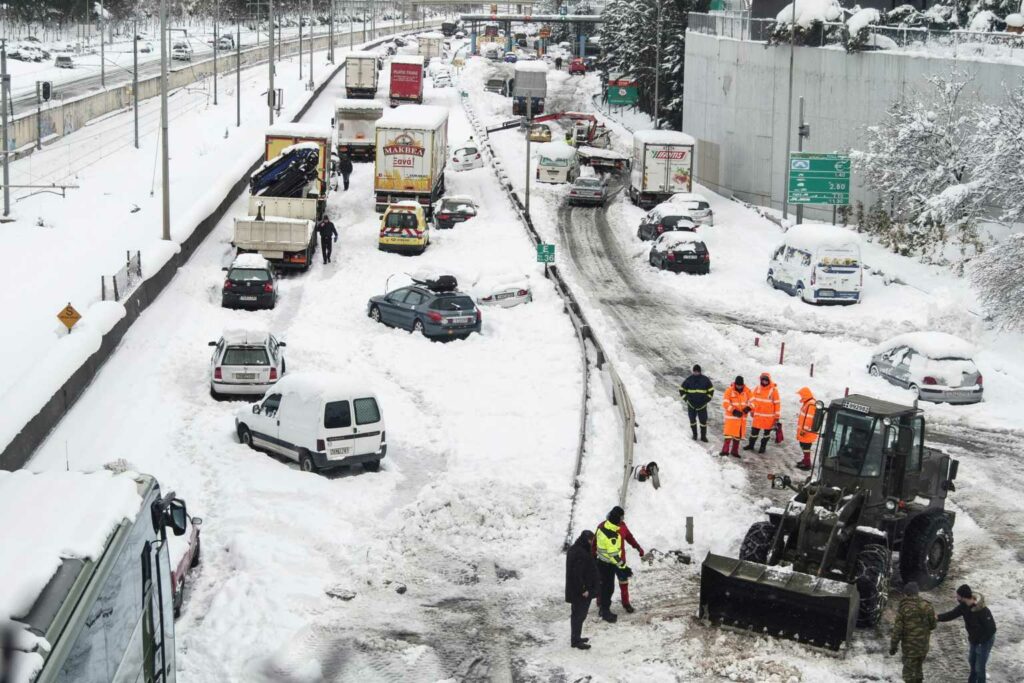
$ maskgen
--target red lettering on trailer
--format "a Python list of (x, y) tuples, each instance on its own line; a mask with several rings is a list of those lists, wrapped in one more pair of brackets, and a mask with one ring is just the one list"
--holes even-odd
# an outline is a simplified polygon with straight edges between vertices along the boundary
[(677, 160), (686, 159), (688, 152), (686, 151), (656, 150), (654, 154), (654, 158), (661, 159), (670, 159)]

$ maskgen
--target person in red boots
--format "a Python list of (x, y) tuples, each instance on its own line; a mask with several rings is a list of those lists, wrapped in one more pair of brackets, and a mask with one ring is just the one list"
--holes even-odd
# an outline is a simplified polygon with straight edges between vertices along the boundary
[(758, 453), (764, 454), (771, 434), (780, 418), (781, 412), (781, 405), (778, 387), (771, 379), (769, 373), (763, 372), (760, 376), (758, 386), (752, 391), (752, 428), (748, 442), (742, 449), (747, 450), (753, 450), (759, 434), (761, 438)]
[(608, 514), (606, 520), (599, 525), (596, 530), (593, 550), (596, 557), (601, 583), (601, 588), (598, 604), (600, 617), (611, 624), (617, 621), (617, 616), (610, 609), (615, 579), (619, 580), (620, 596), (623, 607), (628, 614), (635, 611), (630, 602), (628, 581), (633, 571), (626, 565), (626, 554), (623, 541), (627, 542), (637, 550), (642, 559), (645, 551), (637, 542), (624, 522), (624, 509), (616, 505)]
[(808, 471), (812, 468), (811, 453), (814, 444), (818, 438), (818, 434), (812, 431), (815, 416), (817, 408), (815, 398), (809, 387), (804, 386), (797, 393), (801, 401), (801, 405), (798, 413), (796, 427), (796, 437), (802, 451), (802, 460), (796, 464), (797, 469)]
[(726, 390), (723, 399), (724, 421), (723, 429), (724, 441), (720, 455), (730, 455), (740, 458), (739, 445), (746, 432), (747, 415), (752, 411), (753, 394), (749, 388), (745, 386), (743, 376), (737, 376), (732, 384)]

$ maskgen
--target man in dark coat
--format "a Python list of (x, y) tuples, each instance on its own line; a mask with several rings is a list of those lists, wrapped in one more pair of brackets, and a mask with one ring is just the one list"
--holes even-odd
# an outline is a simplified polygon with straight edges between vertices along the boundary
[(899, 603), (891, 637), (890, 654), (894, 656), (902, 643), (903, 683), (923, 683), (922, 665), (929, 650), (931, 631), (936, 628), (936, 617), (932, 604), (920, 597), (917, 582), (908, 582), (903, 588), (904, 596)]
[(590, 649), (589, 639), (581, 637), (583, 623), (586, 618), (591, 603), (599, 591), (599, 577), (595, 559), (590, 548), (594, 540), (594, 532), (584, 529), (566, 554), (566, 572), (565, 599), (571, 606), (571, 647), (583, 650)]
[(994, 641), (996, 630), (994, 619), (981, 594), (973, 591), (968, 584), (963, 584), (956, 591), (957, 606), (953, 610), (937, 615), (938, 622), (948, 622), (962, 616), (967, 631), (969, 643), (969, 661), (970, 671), (968, 683), (986, 683), (986, 666)]
[(331, 263), (332, 244), (337, 241), (338, 234), (334, 225), (325, 214), (316, 228), (320, 241), (321, 250), (324, 264)]
[(707, 406), (712, 400), (714, 392), (713, 384), (709, 378), (702, 374), (701, 365), (693, 365), (692, 374), (686, 378), (679, 389), (679, 393), (686, 404), (693, 439), (698, 440), (698, 423), (700, 431), (700, 440), (704, 442), (708, 441), (706, 434), (708, 417)]
[(347, 191), (349, 188), (349, 178), (353, 170), (353, 165), (351, 160), (348, 155), (342, 155), (339, 160), (338, 167), (343, 179), (344, 190)]

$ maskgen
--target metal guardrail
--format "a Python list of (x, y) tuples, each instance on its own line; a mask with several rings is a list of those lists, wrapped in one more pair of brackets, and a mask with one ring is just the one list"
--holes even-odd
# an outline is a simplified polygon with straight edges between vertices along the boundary
[(141, 265), (141, 253), (137, 251), (133, 253), (128, 251), (126, 255), (125, 265), (116, 273), (110, 276), (101, 276), (101, 300), (118, 302), (130, 294), (131, 290), (142, 280)]
[[(636, 416), (626, 388), (585, 316), (574, 294), (555, 265), (548, 265), (545, 270), (545, 276), (552, 281), (557, 292), (564, 302), (564, 309), (570, 319), (580, 345), (584, 376), (580, 415), (579, 438), (573, 483), (574, 489), (563, 549), (568, 549), (572, 542), (572, 533), (575, 519), (583, 458), (586, 452), (588, 410), (590, 379), (590, 354), (588, 350), (588, 343), (594, 348), (594, 364), (598, 370), (607, 373), (612, 392), (611, 398), (613, 405), (618, 407), (623, 426), (623, 467), (622, 482), (619, 492), (619, 505), (625, 508), (628, 494), (628, 485), (632, 475), (634, 446), (636, 442)], [(491, 167), (517, 215), (534, 245), (542, 244), (543, 240), (514, 190), (503, 163), (494, 153), (485, 128), (464, 96), (460, 100)]]

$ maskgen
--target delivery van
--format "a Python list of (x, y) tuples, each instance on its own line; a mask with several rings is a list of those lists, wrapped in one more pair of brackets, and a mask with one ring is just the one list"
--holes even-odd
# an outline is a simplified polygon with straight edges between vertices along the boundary
[(863, 280), (859, 239), (854, 233), (837, 227), (825, 225), (799, 225), (791, 227), (785, 234), (783, 242), (772, 251), (766, 282), (775, 289), (780, 289), (809, 303), (825, 303), (854, 304), (860, 302)]

